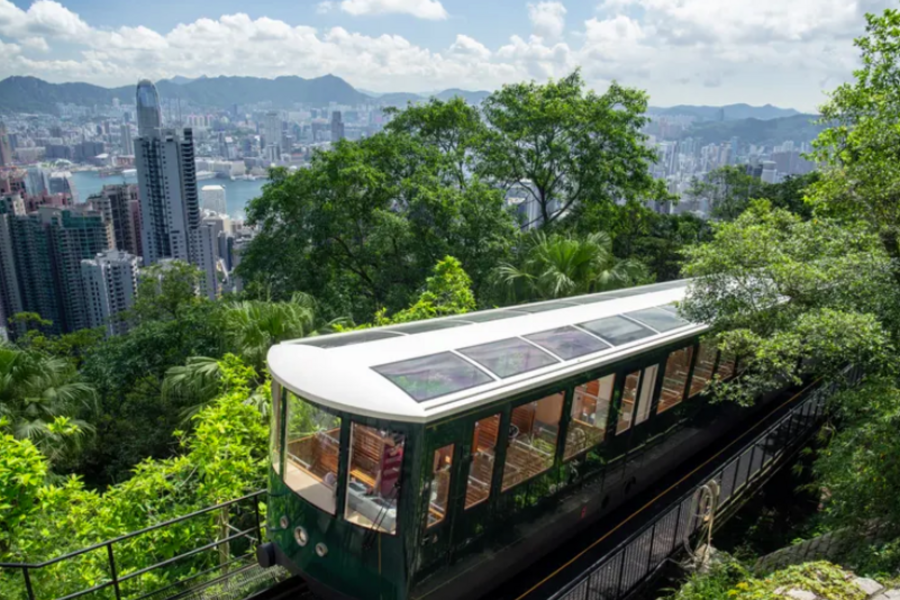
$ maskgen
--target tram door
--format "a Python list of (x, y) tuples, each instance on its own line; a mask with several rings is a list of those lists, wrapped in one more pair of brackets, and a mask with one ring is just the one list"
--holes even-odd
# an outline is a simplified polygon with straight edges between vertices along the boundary
[(459, 467), (463, 450), (460, 443), (459, 423), (449, 423), (427, 431), (426, 436), (426, 450), (425, 461), (426, 475), (422, 491), (422, 499), (423, 531), (421, 536), (420, 553), (420, 571), (436, 569), (449, 561), (454, 513), (455, 488), (459, 479)]
[(619, 398), (617, 416), (614, 423), (610, 423), (611, 433), (614, 440), (611, 446), (615, 457), (625, 453), (630, 449), (640, 446), (651, 432), (648, 423), (651, 417), (654, 398), (657, 392), (660, 368), (659, 364), (654, 364), (639, 368), (635, 368), (627, 371), (618, 394)]

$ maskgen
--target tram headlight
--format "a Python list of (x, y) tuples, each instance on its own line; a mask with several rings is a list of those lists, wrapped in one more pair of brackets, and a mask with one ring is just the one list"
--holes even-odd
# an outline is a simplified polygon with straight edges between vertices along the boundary
[(297, 544), (302, 547), (306, 546), (308, 542), (308, 534), (304, 527), (299, 526), (294, 529), (294, 537)]
[(323, 543), (318, 543), (315, 548), (316, 552), (319, 557), (323, 558), (327, 555), (328, 551), (328, 550), (327, 546)]
[(280, 517), (279, 524), (282, 530), (284, 530), (288, 529), (289, 525), (289, 521), (288, 516), (284, 515)]

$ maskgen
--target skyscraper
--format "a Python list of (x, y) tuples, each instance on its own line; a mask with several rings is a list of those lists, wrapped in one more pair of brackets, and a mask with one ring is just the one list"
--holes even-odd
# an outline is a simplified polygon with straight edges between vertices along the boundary
[(265, 138), (265, 146), (276, 146), (279, 150), (279, 156), (282, 149), (282, 122), (278, 112), (273, 111), (266, 113), (264, 121), (264, 129), (263, 133)]
[(124, 122), (120, 124), (121, 138), (121, 148), (124, 155), (130, 156), (134, 155), (134, 145), (131, 133), (130, 125)]
[(12, 166), (12, 151), (5, 124), (0, 121), (0, 167), (5, 167)]
[(218, 247), (217, 228), (215, 224), (204, 220), (198, 231), (198, 237), (196, 263), (203, 273), (201, 281), (201, 294), (212, 300), (216, 299), (219, 291), (218, 270)]
[(334, 143), (345, 138), (345, 132), (344, 125), (342, 121), (342, 116), (340, 111), (335, 111), (332, 113), (331, 130), (331, 141)]
[(141, 138), (154, 134), (162, 125), (159, 96), (154, 84), (150, 81), (145, 79), (139, 82), (137, 86), (136, 99), (137, 112), (138, 134)]
[(15, 225), (15, 217), (24, 215), (25, 211), (24, 204), (20, 195), (8, 195), (0, 198), (0, 317), (4, 326), (10, 317), (24, 310), (15, 258), (15, 252), (13, 236), (13, 229)]
[(87, 305), (89, 326), (93, 328), (105, 326), (109, 335), (118, 335), (127, 332), (130, 325), (127, 321), (115, 318), (133, 306), (137, 291), (137, 275), (140, 258), (134, 255), (116, 250), (111, 250), (97, 254), (95, 258), (81, 261), (82, 282)]
[(195, 263), (193, 247), (198, 243), (197, 232), (200, 225), (200, 216), (192, 131), (186, 128), (181, 136), (173, 129), (165, 129), (136, 139), (136, 159), (141, 211), (141, 247), (144, 266), (149, 266), (166, 257)]

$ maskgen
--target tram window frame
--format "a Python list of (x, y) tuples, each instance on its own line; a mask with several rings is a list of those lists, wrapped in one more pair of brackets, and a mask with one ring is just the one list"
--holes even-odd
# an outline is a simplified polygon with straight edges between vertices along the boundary
[[(619, 373), (613, 372), (605, 375), (593, 378), (581, 384), (572, 387), (572, 400), (569, 417), (566, 429), (566, 439), (563, 451), (563, 461), (568, 461), (603, 444), (609, 436), (609, 425), (611, 417), (614, 413), (613, 407), (616, 395), (616, 385), (619, 380)], [(599, 439), (580, 447), (573, 451), (570, 447), (570, 435), (575, 430), (574, 423), (583, 423), (598, 431)], [(595, 423), (587, 423), (576, 417), (576, 407), (579, 401), (578, 394), (591, 397), (596, 401), (593, 415), (595, 419)], [(596, 417), (601, 411), (602, 404), (605, 403), (605, 409), (602, 424), (596, 422)], [(597, 395), (591, 394), (588, 390), (588, 386), (597, 383)], [(608, 398), (602, 398), (606, 384), (608, 380)], [(581, 414), (591, 415), (582, 411)], [(584, 388), (583, 392), (578, 390)]]
[(269, 456), (271, 467), (280, 478), (283, 471), (284, 453), (284, 416), (285, 402), (283, 402), (283, 397), (288, 391), (277, 382), (273, 382), (272, 398), (273, 408), (273, 421), (269, 441)]
[[(434, 449), (432, 456), (432, 470), (429, 488), (429, 494), (426, 519), (427, 520), (426, 529), (430, 529), (445, 522), (452, 508), (452, 492), (454, 461), (456, 446), (455, 441)], [(435, 499), (440, 496), (436, 484), (439, 475), (446, 476), (446, 487), (442, 514), (433, 521), (429, 518), (433, 516), (432, 505), (436, 504)], [(450, 460), (438, 464), (442, 457)]]
[[(337, 515), (337, 500), (342, 452), (341, 435), (345, 417), (318, 405), (289, 390), (284, 391), (284, 410), (282, 456), (283, 471), (279, 475), (284, 483), (294, 493), (313, 506), (332, 515)], [(316, 446), (325, 442), (336, 446), (336, 452), (327, 454), (334, 454), (334, 469), (322, 476), (316, 473), (316, 465), (304, 461), (302, 456), (291, 454), (291, 441), (288, 436), (292, 433), (292, 424), (294, 405), (313, 411), (304, 416), (315, 429), (308, 432), (297, 432), (303, 436), (293, 441), (305, 445), (307, 441)], [(332, 420), (330, 427), (320, 429), (324, 417)], [(337, 430), (337, 439), (330, 433)], [(321, 450), (316, 450), (316, 454), (320, 454)], [(331, 479), (327, 475), (334, 475)]]
[[(401, 501), (403, 489), (405, 464), (407, 459), (407, 450), (408, 436), (406, 432), (393, 429), (381, 429), (358, 420), (349, 419), (349, 431), (347, 453), (347, 473), (343, 483), (345, 495), (343, 511), (343, 520), (355, 526), (368, 530), (395, 536), (398, 531), (398, 522), (401, 514)], [(367, 431), (368, 436), (372, 431), (380, 435), (382, 431), (395, 438), (395, 443), (401, 448), (399, 464), (395, 465), (397, 475), (393, 485), (395, 492), (393, 499), (394, 503), (393, 509), (394, 513), (389, 528), (382, 527), (379, 523), (383, 523), (386, 516), (390, 514), (380, 512), (385, 508), (373, 500), (369, 503), (379, 505), (380, 509), (371, 509), (378, 511), (375, 518), (378, 523), (371, 520), (369, 516), (351, 506), (351, 498), (361, 495), (358, 487), (367, 487), (384, 486), (383, 480), (377, 478), (370, 483), (362, 481), (360, 474), (354, 467), (354, 436), (358, 427)], [(355, 513), (368, 520), (369, 524), (353, 519)], [(373, 493), (362, 495), (363, 499), (373, 496)], [(376, 499), (385, 501), (384, 497), (379, 493)], [(381, 471), (380, 476), (384, 474), (384, 467), (378, 466)], [(401, 441), (396, 443), (398, 435)], [(384, 447), (382, 447), (382, 457), (384, 452)], [(361, 503), (357, 506), (367, 506)]]
[[(691, 344), (679, 349), (674, 350), (668, 354), (663, 371), (663, 379), (656, 411), (657, 415), (663, 414), (675, 408), (684, 402), (687, 396), (689, 390), (692, 377), (692, 367), (696, 352), (696, 344)], [(670, 375), (670, 366), (674, 369), (683, 368), (683, 380), (681, 384), (681, 390), (676, 399), (670, 402), (664, 400), (665, 391), (671, 388), (666, 388), (666, 381), (670, 379), (675, 380), (676, 377)], [(678, 360), (683, 363), (677, 366), (672, 360)]]
[[(468, 464), (465, 493), (464, 510), (468, 510), (481, 505), (489, 501), (494, 488), (493, 479), (497, 464), (497, 454), (500, 443), (500, 431), (503, 421), (503, 412), (498, 413), (484, 417), (475, 421), (473, 429), (471, 452)], [(490, 454), (485, 453), (486, 459), (489, 465), (487, 481), (483, 482), (473, 477), (473, 471), (479, 458), (478, 453), (488, 448), (480, 449), (478, 444), (479, 432), (478, 428), (481, 423), (487, 423), (495, 420), (497, 433), (490, 449)], [(487, 485), (485, 496), (470, 504), (469, 499), (469, 493), (473, 480)]]
[[(701, 340), (696, 346), (696, 350), (691, 371), (690, 382), (688, 388), (688, 400), (703, 394), (706, 389), (715, 376), (718, 364), (718, 349), (714, 341), (710, 340)], [(709, 369), (709, 375), (699, 387), (695, 386), (695, 382), (704, 352), (708, 352), (712, 354), (711, 366)]]
[[(527, 482), (551, 470), (556, 463), (559, 447), (559, 442), (563, 418), (563, 413), (568, 387), (555, 392), (551, 392), (529, 401), (523, 402), (509, 408), (509, 432), (505, 437), (503, 463), (500, 475), (500, 493), (506, 493)], [(534, 423), (539, 409), (538, 405), (542, 402), (556, 398), (558, 396), (559, 408), (555, 423), (556, 431), (552, 449), (545, 467), (531, 473), (520, 479), (510, 481), (507, 476), (510, 472), (510, 450), (513, 446), (511, 442), (518, 441), (513, 438), (513, 427), (517, 427), (513, 421), (516, 411), (534, 405), (534, 413), (532, 417), (532, 428), (530, 434), (534, 438)], [(530, 449), (542, 452), (535, 446), (530, 444)]]

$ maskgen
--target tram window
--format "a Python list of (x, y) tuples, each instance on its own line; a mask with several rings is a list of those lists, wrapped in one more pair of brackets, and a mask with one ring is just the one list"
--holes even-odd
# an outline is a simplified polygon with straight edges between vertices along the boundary
[(336, 513), (335, 489), (340, 451), (340, 437), (341, 419), (288, 391), (286, 422), (286, 453), (284, 481), (296, 493), (319, 508), (332, 514)]
[(682, 402), (687, 384), (694, 347), (690, 346), (671, 353), (668, 357), (661, 391), (661, 396), (657, 411), (658, 415), (676, 406)]
[(428, 527), (434, 526), (444, 521), (446, 516), (450, 492), (450, 482), (454, 448), (454, 444), (450, 444), (434, 451), (433, 468), (428, 515)]
[(640, 376), (640, 371), (635, 371), (627, 376), (624, 385), (622, 395), (622, 399), (616, 431), (616, 435), (626, 432), (631, 428), (637, 393)]
[(282, 440), (282, 408), (283, 406), (281, 397), (283, 393), (283, 389), (280, 385), (276, 384), (273, 386), (272, 403), (273, 416), (270, 434), (270, 455), (272, 467), (275, 472), (281, 474)]
[(692, 397), (702, 392), (705, 388), (707, 384), (712, 378), (717, 352), (715, 344), (709, 341), (701, 342), (692, 377), (689, 397)]
[(568, 429), (564, 458), (567, 460), (588, 449), (600, 444), (605, 438), (609, 409), (612, 398), (615, 379), (615, 375), (609, 375), (603, 378), (586, 383), (575, 388), (571, 413), (571, 419)]
[(564, 394), (560, 392), (515, 408), (511, 413), (509, 439), (504, 467), (501, 490), (505, 491), (550, 469), (553, 465), (558, 435), (558, 428), (562, 410)]
[(644, 422), (649, 418), (658, 371), (658, 365), (654, 365), (644, 369), (641, 385), (637, 410), (637, 414), (635, 420), (636, 425)]
[(360, 526), (392, 534), (396, 534), (397, 508), (397, 500), (399, 495), (405, 439), (402, 434), (380, 430), (352, 422), (350, 449), (349, 472), (345, 513), (345, 520)]
[(499, 434), (501, 416), (498, 414), (475, 422), (472, 446), (472, 459), (470, 463), (466, 492), (465, 510), (481, 503), (489, 498), (491, 489), (496, 446)]
[(735, 364), (736, 362), (733, 355), (727, 354), (723, 352), (720, 357), (716, 372), (717, 376), (723, 379), (731, 378), (735, 372)]

